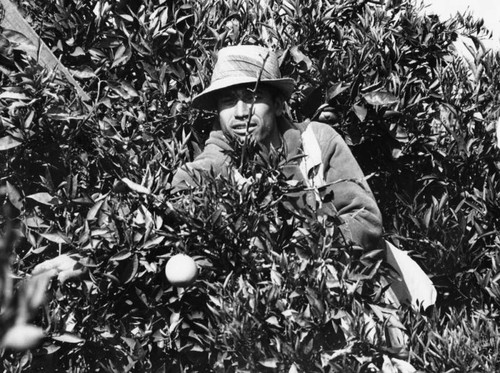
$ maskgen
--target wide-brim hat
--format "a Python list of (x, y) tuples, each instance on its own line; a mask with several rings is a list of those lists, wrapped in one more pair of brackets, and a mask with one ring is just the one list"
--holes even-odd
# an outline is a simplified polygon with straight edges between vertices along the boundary
[(194, 97), (192, 104), (195, 108), (207, 110), (212, 110), (216, 109), (216, 103), (218, 92), (228, 87), (252, 83), (256, 83), (260, 75), (260, 82), (275, 88), (280, 91), (285, 100), (289, 99), (293, 92), (295, 83), (294, 79), (281, 77), (278, 60), (276, 53), (264, 47), (252, 45), (239, 45), (222, 48), (218, 53), (218, 57), (213, 72), (210, 85), (198, 95)]

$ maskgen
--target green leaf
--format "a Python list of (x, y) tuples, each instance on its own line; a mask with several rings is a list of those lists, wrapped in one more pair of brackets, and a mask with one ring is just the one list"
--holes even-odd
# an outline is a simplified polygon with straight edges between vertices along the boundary
[(31, 40), (21, 33), (14, 30), (6, 29), (2, 31), (2, 32), (5, 37), (13, 44), (16, 49), (21, 49), (27, 52), (37, 52), (37, 47)]
[(305, 65), (306, 70), (310, 70), (312, 66), (312, 62), (310, 58), (303, 53), (303, 52), (299, 50), (298, 46), (293, 46), (289, 51), (294, 61), (298, 64), (300, 63), (304, 63)]
[(70, 54), (73, 57), (84, 56), (85, 54), (85, 50), (84, 52), (83, 48), (77, 46), (74, 51)]
[(0, 99), (19, 100), (29, 100), (30, 98), (23, 93), (13, 92), (9, 91), (5, 91), (0, 94)]
[(30, 195), (26, 196), (26, 198), (29, 198), (46, 205), (51, 205), (49, 206), (57, 205), (61, 203), (59, 199), (57, 197), (53, 196), (46, 192), (39, 192), (41, 193), (37, 193)]
[(41, 218), (37, 216), (33, 216), (31, 217), (27, 217), (25, 221), (26, 226), (30, 227), (31, 228), (48, 228), (48, 225), (43, 222), (45, 221)]
[(496, 141), (496, 145), (499, 150), (500, 148), (500, 118), (496, 121), (495, 125)]
[(124, 269), (119, 273), (120, 281), (125, 284), (129, 283), (136, 275), (138, 270), (139, 262), (137, 256), (138, 255), (133, 255), (132, 259), (128, 261)]
[(326, 95), (326, 98), (328, 102), (337, 96), (341, 93), (348, 89), (348, 86), (343, 86), (342, 83), (337, 83), (328, 88)]
[(23, 206), (22, 198), (20, 193), (19, 192), (16, 187), (7, 181), (7, 184), (6, 182), (8, 196), (10, 203), (19, 210), (22, 210)]
[(377, 92), (370, 92), (363, 95), (362, 96), (366, 101), (367, 103), (372, 105), (375, 106), (387, 106), (398, 102), (399, 100), (397, 97), (390, 93), (388, 92), (381, 91)]
[(104, 200), (99, 200), (101, 201), (96, 202), (89, 210), (87, 214), (86, 219), (87, 221), (91, 221), (95, 219), (104, 202)]
[(259, 361), (260, 362), (258, 363), (267, 368), (277, 368), (278, 366), (278, 359), (274, 358), (269, 358), (271, 359), (267, 359)]
[(13, 56), (13, 50), (12, 45), (9, 41), (4, 35), (0, 34), (0, 56), (2, 56), (9, 60), (12, 60)]
[(61, 348), (61, 346), (53, 344), (46, 346), (42, 346), (44, 347), (40, 349), (40, 353), (43, 355), (49, 355), (57, 351)]
[(111, 67), (112, 68), (126, 64), (131, 57), (131, 52), (130, 48), (129, 48), (122, 44), (123, 45), (120, 45), (115, 53), (114, 59), (113, 63)]
[(49, 119), (59, 121), (63, 121), (69, 119), (69, 113), (64, 110), (66, 109), (55, 107), (46, 112), (46, 115)]
[(266, 322), (269, 324), (277, 327), (281, 327), (281, 326), (276, 316), (272, 316), (268, 318), (267, 317)]
[(403, 154), (402, 150), (399, 148), (393, 148), (391, 151), (391, 155), (393, 159), (397, 159), (401, 157)]
[(12, 136), (9, 135), (1, 138), (0, 139), (0, 151), (3, 151), (11, 149), (18, 146), (22, 144), (23, 143), (19, 141), (12, 137)]
[(112, 256), (109, 260), (112, 261), (121, 261), (126, 259), (133, 255), (132, 254), (129, 249), (125, 249)]
[(367, 252), (363, 254), (360, 260), (365, 260), (370, 259), (374, 261), (375, 261), (381, 258), (383, 253), (385, 252), (385, 249), (376, 249)]
[(56, 335), (52, 335), (52, 339), (60, 342), (74, 344), (85, 342), (85, 339), (83, 339), (73, 334), (67, 333), (63, 333), (65, 334)]
[(120, 82), (108, 81), (108, 85), (110, 88), (124, 99), (126, 100), (137, 97), (139, 96), (138, 92), (134, 89), (130, 83), (124, 81)]
[(151, 192), (148, 188), (134, 182), (127, 178), (122, 178), (121, 181), (126, 184), (129, 189), (138, 193), (145, 194), (150, 194)]
[(69, 238), (64, 235), (64, 234), (60, 232), (55, 232), (57, 233), (40, 233), (41, 236), (46, 239), (52, 242), (59, 244), (69, 244), (70, 242)]
[(71, 74), (76, 78), (79, 79), (83, 80), (92, 78), (96, 78), (96, 74), (90, 67), (86, 66), (80, 66), (76, 69), (70, 69)]
[(367, 109), (363, 106), (357, 105), (353, 105), (353, 110), (356, 115), (361, 122), (362, 122), (365, 120), (367, 113)]
[(144, 243), (141, 247), (141, 249), (147, 250), (158, 246), (165, 238), (166, 237), (159, 236)]

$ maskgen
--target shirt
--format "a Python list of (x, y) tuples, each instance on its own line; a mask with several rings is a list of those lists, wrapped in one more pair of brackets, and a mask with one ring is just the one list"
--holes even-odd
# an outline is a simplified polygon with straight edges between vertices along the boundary
[[(339, 227), (346, 239), (351, 242), (367, 249), (376, 249), (380, 243), (383, 231), (381, 214), (371, 190), (366, 181), (363, 173), (348, 146), (337, 131), (328, 125), (320, 122), (311, 122), (299, 124), (293, 124), (284, 118), (280, 118), (278, 124), (282, 140), (283, 149), (289, 162), (282, 170), (287, 177), (295, 179), (308, 185), (319, 186), (326, 185), (327, 190), (333, 192), (333, 203), (344, 223)], [(197, 185), (192, 176), (195, 172), (213, 170), (216, 175), (226, 172), (229, 161), (229, 156), (223, 152), (231, 149), (222, 130), (213, 130), (205, 144), (204, 150), (191, 162), (177, 170), (172, 182), (173, 190), (177, 191)], [(308, 180), (307, 174), (314, 168), (320, 173)], [(299, 161), (301, 153), (304, 161)], [(322, 185), (316, 185), (320, 179)]]

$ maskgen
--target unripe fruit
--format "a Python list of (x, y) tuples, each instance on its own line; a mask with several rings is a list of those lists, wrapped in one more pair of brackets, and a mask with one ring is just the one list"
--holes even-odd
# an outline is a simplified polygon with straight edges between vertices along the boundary
[(198, 274), (198, 268), (194, 260), (190, 256), (183, 254), (176, 254), (168, 261), (165, 267), (165, 272), (167, 280), (174, 286), (183, 287), (190, 285), (194, 282)]
[(18, 324), (9, 329), (4, 336), (1, 343), (2, 347), (6, 348), (10, 348), (18, 351), (25, 350), (35, 347), (40, 341), (44, 337), (44, 333), (42, 329), (33, 325), (27, 324)]

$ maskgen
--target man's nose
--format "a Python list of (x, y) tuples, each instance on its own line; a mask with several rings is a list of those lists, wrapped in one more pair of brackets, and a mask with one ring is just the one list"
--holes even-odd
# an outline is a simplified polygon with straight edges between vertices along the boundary
[(238, 118), (244, 118), (248, 117), (249, 113), (249, 104), (244, 101), (240, 99), (239, 99), (236, 104), (235, 111), (235, 116)]

